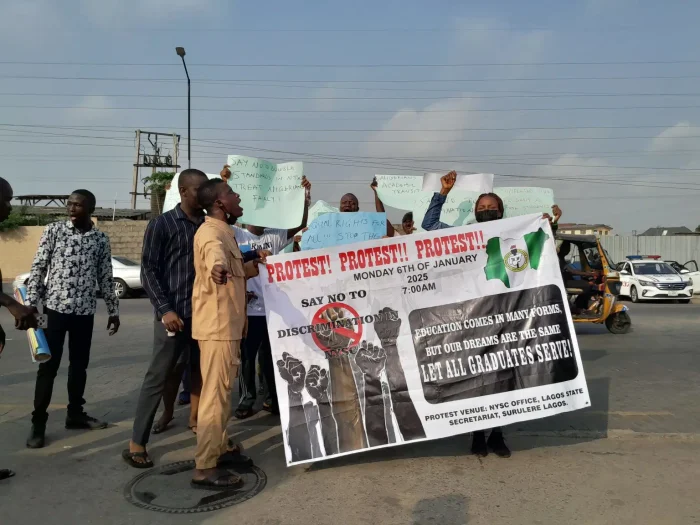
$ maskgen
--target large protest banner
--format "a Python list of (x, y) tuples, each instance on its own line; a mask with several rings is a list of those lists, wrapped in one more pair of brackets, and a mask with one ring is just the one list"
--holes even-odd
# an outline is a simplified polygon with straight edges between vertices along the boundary
[(538, 214), (439, 231), (270, 257), (261, 269), (269, 334), (276, 363), (277, 384), (287, 463), (291, 465), (419, 440), (430, 440), (552, 415), (591, 406), (581, 360), (549, 223)]

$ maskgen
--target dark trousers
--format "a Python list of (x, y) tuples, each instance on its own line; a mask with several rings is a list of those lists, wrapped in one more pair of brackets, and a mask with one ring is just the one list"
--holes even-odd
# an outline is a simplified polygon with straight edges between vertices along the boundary
[(252, 408), (256, 399), (256, 355), (259, 361), (271, 401), (271, 406), (274, 411), (278, 409), (275, 385), (274, 367), (265, 316), (249, 316), (247, 336), (243, 342), (241, 354), (240, 392), (241, 396), (239, 408), (246, 409)]
[(132, 439), (136, 444), (144, 446), (148, 443), (155, 416), (167, 382), (175, 372), (177, 365), (190, 362), (191, 355), (196, 355), (196, 363), (192, 360), (198, 372), (199, 355), (197, 342), (192, 339), (192, 319), (183, 320), (185, 326), (183, 331), (177, 333), (173, 336), (169, 336), (160, 318), (156, 318), (154, 322), (154, 338), (152, 358), (145, 376), (141, 389), (137, 405), (133, 429)]
[(83, 411), (83, 407), (86, 401), (83, 397), (86, 385), (94, 320), (94, 315), (86, 315), (64, 314), (45, 308), (45, 312), (47, 316), (47, 327), (44, 331), (52, 357), (49, 361), (41, 363), (38, 368), (34, 400), (34, 411), (32, 415), (32, 423), (38, 426), (45, 426), (48, 416), (47, 410), (50, 405), (55, 377), (60, 366), (66, 334), (68, 334), (69, 362), (68, 380), (67, 384), (69, 403), (67, 408), (69, 416), (79, 416)]

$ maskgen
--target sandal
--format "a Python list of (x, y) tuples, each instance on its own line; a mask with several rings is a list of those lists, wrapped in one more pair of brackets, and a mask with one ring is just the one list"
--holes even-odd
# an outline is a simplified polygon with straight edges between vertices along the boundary
[(226, 473), (219, 472), (201, 480), (196, 479), (192, 479), (190, 484), (194, 489), (222, 490), (240, 488), (244, 483), (243, 479), (237, 475), (226, 472)]
[[(141, 469), (152, 468), (154, 465), (152, 461), (149, 457), (147, 451), (139, 452), (132, 452), (128, 449), (124, 449), (122, 453), (122, 457), (127, 464), (134, 468)], [(146, 460), (142, 462), (135, 461), (134, 457), (135, 458), (140, 458)]]
[(265, 402), (262, 407), (262, 410), (274, 415), (280, 415), (279, 408), (273, 407), (271, 403), (269, 402)]
[(188, 428), (192, 431), (194, 435), (197, 435), (197, 426), (188, 426)]
[(227, 451), (218, 458), (217, 465), (221, 466), (221, 465), (241, 467), (245, 468), (253, 466), (253, 460), (249, 457), (243, 454), (243, 446), (240, 444), (236, 444), (229, 438), (227, 445)]
[(234, 412), (234, 416), (238, 419), (246, 419), (254, 415), (254, 412), (252, 408), (239, 408)]
[(3, 480), (8, 479), (14, 476), (15, 476), (15, 472), (9, 469), (0, 469), (0, 480)]
[(153, 426), (152, 431), (153, 434), (159, 434), (165, 431), (169, 428), (170, 423), (174, 420), (174, 417), (171, 417), (167, 422), (163, 423), (159, 421)]

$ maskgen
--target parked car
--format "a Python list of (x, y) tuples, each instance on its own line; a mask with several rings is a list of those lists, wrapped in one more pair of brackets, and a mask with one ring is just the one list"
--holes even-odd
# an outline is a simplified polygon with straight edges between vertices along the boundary
[[(141, 265), (127, 258), (119, 256), (112, 256), (112, 264), (116, 296), (120, 299), (127, 297), (130, 294), (141, 290), (142, 287), (140, 275), (141, 271)], [(26, 285), (31, 273), (24, 273), (16, 277), (13, 283), (14, 288), (20, 285)]]
[(689, 277), (676, 271), (673, 266), (664, 261), (655, 259), (636, 259), (622, 263), (620, 270), (620, 278), (622, 285), (620, 295), (629, 296), (633, 302), (648, 300), (675, 299), (688, 304), (693, 296), (694, 281)]

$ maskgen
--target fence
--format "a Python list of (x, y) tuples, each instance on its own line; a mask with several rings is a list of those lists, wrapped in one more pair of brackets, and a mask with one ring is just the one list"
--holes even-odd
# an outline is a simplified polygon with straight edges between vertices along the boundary
[(693, 259), (700, 263), (700, 236), (604, 236), (600, 238), (603, 246), (615, 263), (623, 260), (629, 255), (659, 255), (666, 260), (676, 261), (682, 264)]

